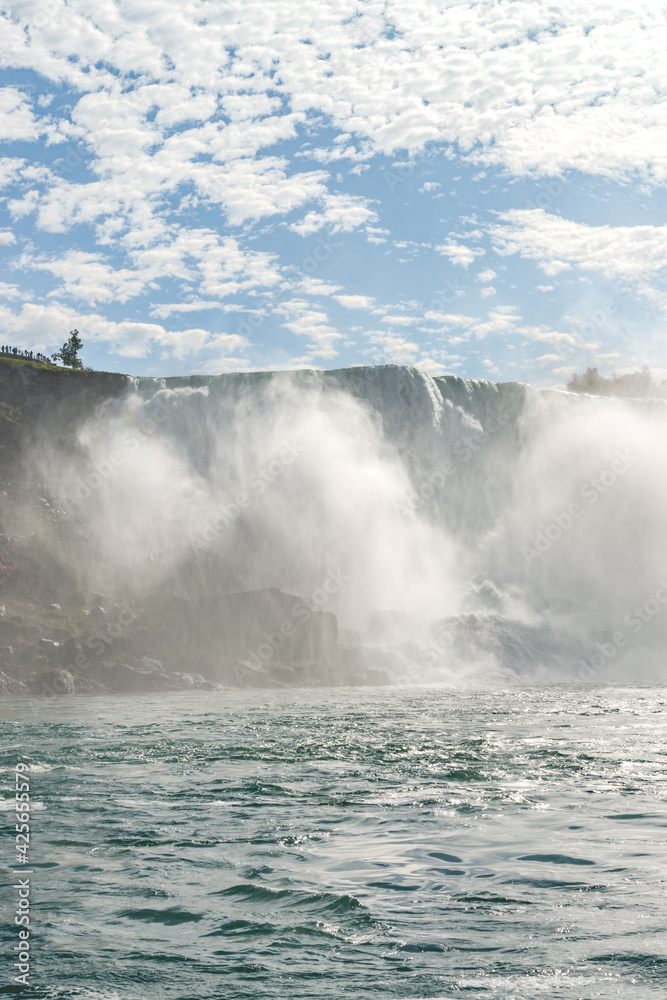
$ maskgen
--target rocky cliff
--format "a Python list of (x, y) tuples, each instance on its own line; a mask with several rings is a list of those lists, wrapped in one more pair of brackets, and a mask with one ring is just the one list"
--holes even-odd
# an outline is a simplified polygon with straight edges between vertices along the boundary
[[(25, 360), (0, 359), (0, 694), (65, 695), (79, 693), (174, 690), (223, 686), (282, 686), (290, 684), (375, 683), (383, 680), (382, 674), (366, 667), (351, 646), (339, 643), (336, 616), (300, 596), (272, 588), (237, 593), (218, 556), (208, 551), (189, 552), (179, 561), (178, 569), (143, 590), (131, 580), (115, 584), (110, 593), (91, 589), (74, 556), (91, 546), (85, 507), (63, 494), (58, 465), (80, 452), (79, 430), (103, 407), (115, 407), (136, 390), (133, 381), (124, 375), (66, 370)], [(35, 456), (58, 456), (55, 464), (35, 462)]]

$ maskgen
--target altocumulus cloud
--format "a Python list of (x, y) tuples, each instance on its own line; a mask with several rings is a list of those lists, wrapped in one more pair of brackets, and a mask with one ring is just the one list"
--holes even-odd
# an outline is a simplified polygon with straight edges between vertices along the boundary
[[(128, 2), (8, 1), (2, 13), (0, 50), (8, 84), (0, 95), (0, 130), (7, 154), (0, 161), (0, 245), (9, 279), (0, 289), (5, 340), (50, 351), (75, 324), (82, 328), (89, 361), (108, 368), (132, 358), (135, 371), (157, 372), (407, 361), (436, 372), (463, 366), (469, 374), (551, 380), (544, 343), (559, 345), (552, 371), (592, 362), (622, 344), (629, 360), (653, 361), (651, 328), (667, 309), (660, 193), (667, 179), (665, 120), (667, 17), (654, 3), (589, 7), (576, 3), (415, 0), (319, 0), (180, 5), (157, 0), (145, 11)], [(632, 287), (627, 313), (584, 343), (576, 328), (621, 279)], [(551, 297), (534, 292), (547, 273)], [(457, 328), (437, 317), (463, 316)], [(485, 359), (471, 344), (484, 337)], [(596, 207), (586, 213), (582, 190)], [(379, 332), (373, 311), (390, 329)]]

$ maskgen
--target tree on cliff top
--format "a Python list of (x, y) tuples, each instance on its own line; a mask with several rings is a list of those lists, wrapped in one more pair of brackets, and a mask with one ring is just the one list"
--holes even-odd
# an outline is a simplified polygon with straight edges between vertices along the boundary
[(83, 365), (81, 361), (78, 357), (78, 353), (81, 349), (83, 344), (80, 338), (78, 330), (74, 329), (70, 333), (69, 339), (65, 342), (60, 350), (52, 355), (52, 360), (60, 360), (66, 366), (75, 369), (82, 369)]
[(667, 394), (667, 379), (659, 383), (654, 382), (648, 368), (644, 367), (641, 372), (633, 372), (608, 378), (599, 374), (598, 369), (589, 367), (583, 375), (575, 374), (567, 386), (568, 391), (588, 394), (634, 398), (649, 397), (664, 398)]

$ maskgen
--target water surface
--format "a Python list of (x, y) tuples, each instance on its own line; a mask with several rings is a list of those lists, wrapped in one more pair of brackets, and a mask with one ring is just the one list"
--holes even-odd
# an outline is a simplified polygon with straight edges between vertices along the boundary
[[(667, 688), (607, 687), (482, 690), (406, 689), (242, 692), (4, 702), (1, 712), (5, 847), (13, 843), (13, 765), (18, 758), (31, 764), (34, 959), (28, 996), (103, 1000), (233, 1000), (237, 998), (528, 998), (664, 997), (667, 984), (665, 872)], [(15, 942), (15, 928), (4, 923), (5, 956)], [(13, 912), (13, 890), (4, 888), (3, 913)], [(6, 963), (2, 993), (11, 980)]]

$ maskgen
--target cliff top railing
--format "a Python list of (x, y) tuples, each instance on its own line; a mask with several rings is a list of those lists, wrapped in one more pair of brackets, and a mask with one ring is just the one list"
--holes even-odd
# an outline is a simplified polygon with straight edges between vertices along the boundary
[(0, 345), (0, 357), (20, 358), (38, 361), (42, 363), (52, 364), (51, 359), (41, 353), (30, 350), (13, 347), (9, 345)]

